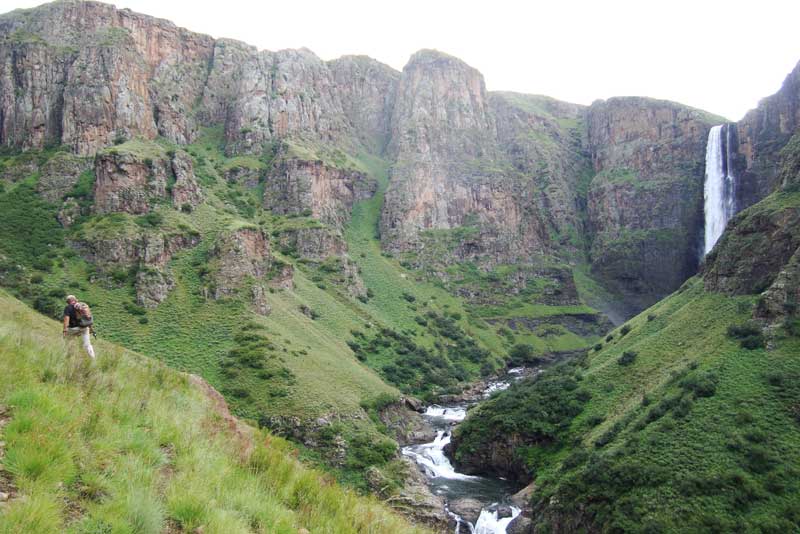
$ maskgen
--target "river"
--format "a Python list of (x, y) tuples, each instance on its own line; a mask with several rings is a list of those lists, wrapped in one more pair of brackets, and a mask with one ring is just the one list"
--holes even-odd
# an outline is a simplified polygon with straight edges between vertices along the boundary
[[(505, 534), (508, 526), (520, 513), (520, 509), (512, 505), (509, 499), (515, 488), (502, 479), (474, 476), (458, 473), (444, 453), (444, 447), (449, 443), (454, 426), (465, 418), (469, 403), (459, 404), (429, 406), (423, 416), (437, 432), (436, 438), (433, 442), (403, 447), (403, 454), (413, 459), (426, 476), (431, 489), (435, 494), (443, 496), (448, 503), (464, 498), (474, 499), (485, 504), (477, 520), (474, 524), (448, 510), (449, 515), (456, 521), (455, 533), (460, 534)], [(509, 371), (507, 375), (489, 383), (483, 392), (483, 398), (488, 398), (493, 392), (505, 389), (514, 381), (525, 375), (525, 369), (517, 368)]]

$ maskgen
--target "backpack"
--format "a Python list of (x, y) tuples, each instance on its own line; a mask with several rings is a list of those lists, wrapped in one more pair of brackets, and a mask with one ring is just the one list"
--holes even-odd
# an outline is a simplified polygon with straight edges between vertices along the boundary
[(81, 328), (89, 327), (93, 327), (93, 320), (92, 315), (90, 309), (88, 305), (84, 303), (76, 303), (75, 308), (78, 313), (78, 323)]

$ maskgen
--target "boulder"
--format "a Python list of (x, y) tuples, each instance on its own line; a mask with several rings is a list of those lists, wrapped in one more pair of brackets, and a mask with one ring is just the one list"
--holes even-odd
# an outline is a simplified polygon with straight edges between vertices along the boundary
[(456, 514), (464, 520), (469, 522), (474, 525), (478, 519), (485, 504), (473, 498), (461, 498), (448, 502), (448, 509), (452, 512)]
[(507, 526), (506, 531), (507, 534), (531, 534), (533, 531), (533, 524), (532, 520), (528, 517), (524, 515), (520, 514)]

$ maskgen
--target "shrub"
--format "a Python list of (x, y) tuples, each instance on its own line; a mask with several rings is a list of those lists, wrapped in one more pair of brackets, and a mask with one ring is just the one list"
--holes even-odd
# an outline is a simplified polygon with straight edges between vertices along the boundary
[(710, 397), (714, 395), (716, 391), (717, 377), (712, 373), (706, 372), (704, 373), (695, 373), (688, 375), (679, 382), (680, 387), (686, 391), (692, 392), (696, 397)]
[(619, 365), (626, 366), (632, 364), (635, 360), (637, 356), (637, 353), (633, 351), (625, 351), (622, 355), (617, 361)]
[(180, 208), (183, 213), (191, 213), (193, 209), (192, 208), (191, 204), (187, 203), (183, 203)]
[(129, 314), (141, 316), (146, 314), (146, 309), (133, 302), (127, 302), (123, 304), (123, 307)]
[(412, 303), (416, 301), (416, 297), (412, 294), (404, 291), (402, 294), (402, 298), (409, 302), (413, 302)]
[(509, 352), (509, 362), (513, 365), (521, 365), (538, 361), (538, 358), (535, 354), (535, 350), (533, 346), (528, 344), (515, 344)]
[(673, 410), (673, 416), (676, 418), (681, 418), (686, 417), (690, 413), (693, 403), (693, 401), (691, 397), (685, 394), (679, 401)]
[(595, 415), (587, 419), (586, 423), (588, 427), (593, 428), (597, 426), (602, 423), (605, 419), (604, 417)]
[(620, 336), (624, 336), (631, 331), (631, 329), (630, 325), (626, 324), (624, 325), (623, 325), (620, 331)]
[(748, 350), (753, 350), (765, 347), (765, 340), (763, 336), (761, 328), (757, 325), (753, 323), (743, 323), (745, 324), (734, 325), (730, 325), (727, 330), (728, 337), (740, 340), (740, 346)]
[(137, 218), (136, 221), (137, 224), (145, 228), (155, 228), (160, 226), (163, 222), (163, 217), (160, 213), (156, 212), (151, 212)]
[(650, 313), (652, 314), (648, 314), (647, 319), (649, 322), (655, 320), (657, 317), (657, 315)]
[(765, 346), (765, 341), (764, 336), (760, 334), (756, 336), (749, 336), (740, 340), (740, 346), (745, 349), (750, 350), (754, 350), (766, 347)]
[(614, 338), (615, 337), (611, 334), (610, 334), (605, 338), (606, 342), (611, 342)]
[(598, 351), (602, 350), (602, 344), (600, 343), (598, 343), (594, 345), (594, 348), (595, 352), (600, 352)]

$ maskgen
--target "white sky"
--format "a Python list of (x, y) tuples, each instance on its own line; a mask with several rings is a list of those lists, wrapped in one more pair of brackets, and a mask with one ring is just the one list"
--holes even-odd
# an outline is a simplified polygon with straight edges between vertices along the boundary
[[(113, 0), (116, 5), (163, 18), (194, 31), (238, 39), (268, 50), (308, 47), (325, 60), (348, 54), (367, 54), (400, 70), (414, 51), (423, 48), (435, 48), (459, 57), (482, 72), (489, 89), (541, 94), (583, 104), (611, 96), (640, 95), (673, 100), (738, 120), (763, 97), (774, 93), (800, 58), (800, 0), (697, 0), (531, 1), (489, 0), (397, 0), (393, 2), (374, 0), (213, 0)], [(0, 12), (38, 5), (42, 0), (0, 0)]]

